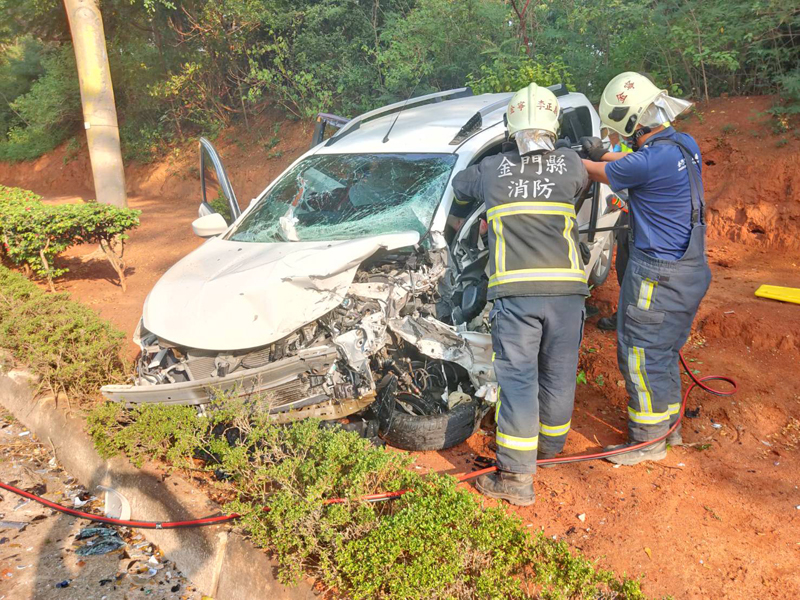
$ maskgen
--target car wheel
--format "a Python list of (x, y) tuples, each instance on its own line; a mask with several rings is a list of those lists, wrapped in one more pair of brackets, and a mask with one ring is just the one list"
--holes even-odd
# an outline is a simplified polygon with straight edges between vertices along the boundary
[(447, 449), (457, 445), (464, 441), (474, 433), (480, 421), (479, 401), (473, 398), (456, 406), (452, 409), (440, 414), (417, 416), (394, 409), (388, 429), (381, 436), (387, 444), (402, 449), (412, 451), (423, 451)]
[(606, 280), (611, 270), (615, 241), (616, 237), (613, 233), (608, 236), (602, 249), (594, 265), (589, 277), (589, 283), (594, 286), (602, 285)]

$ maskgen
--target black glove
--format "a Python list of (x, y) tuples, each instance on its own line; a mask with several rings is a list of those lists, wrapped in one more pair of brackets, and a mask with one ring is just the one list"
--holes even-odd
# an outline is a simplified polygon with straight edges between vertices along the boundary
[(558, 149), (571, 148), (571, 142), (569, 138), (564, 139), (564, 138), (557, 140), (554, 146), (554, 149)]
[(583, 152), (593, 161), (598, 162), (602, 161), (603, 156), (609, 152), (604, 146), (600, 138), (586, 136), (580, 138), (580, 141)]

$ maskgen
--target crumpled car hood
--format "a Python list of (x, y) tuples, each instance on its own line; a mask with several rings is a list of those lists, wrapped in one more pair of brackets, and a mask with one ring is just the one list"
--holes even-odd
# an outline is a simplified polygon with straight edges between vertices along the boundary
[(266, 243), (245, 243), (212, 238), (172, 267), (163, 275), (146, 299), (143, 314), (144, 327), (163, 339), (178, 345), (205, 350), (241, 350), (265, 345), (280, 339), (328, 312), (342, 302), (361, 262), (381, 248), (393, 249), (416, 244), (420, 240), (417, 232), (406, 232), (345, 241)]

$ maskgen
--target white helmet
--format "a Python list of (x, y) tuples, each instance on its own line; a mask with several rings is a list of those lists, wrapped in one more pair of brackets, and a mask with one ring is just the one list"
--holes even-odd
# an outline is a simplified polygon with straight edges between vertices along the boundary
[[(617, 132), (624, 137), (631, 137), (641, 119), (643, 113), (656, 99), (661, 93), (666, 94), (666, 90), (662, 90), (655, 86), (647, 77), (635, 72), (624, 72), (612, 79), (604, 89), (599, 106), (599, 112), (603, 126)], [(606, 137), (606, 131), (602, 137)]]
[(508, 106), (506, 115), (509, 137), (516, 140), (520, 153), (524, 155), (535, 150), (552, 150), (556, 139), (559, 125), (560, 106), (552, 91), (535, 83), (531, 84), (515, 93)]

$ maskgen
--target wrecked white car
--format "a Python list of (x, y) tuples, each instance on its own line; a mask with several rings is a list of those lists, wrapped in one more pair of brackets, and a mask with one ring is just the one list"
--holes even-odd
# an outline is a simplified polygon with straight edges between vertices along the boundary
[[(136, 336), (141, 352), (133, 385), (107, 385), (101, 390), (109, 399), (131, 403), (206, 404), (222, 391), (250, 397), (280, 422), (312, 417), (343, 422), (371, 437), (379, 433), (390, 444), (412, 450), (449, 448), (467, 438), (496, 397), (488, 320), (487, 231), (484, 207), (477, 207), (456, 232), (446, 226), (453, 197), (450, 183), (456, 172), (500, 150), (506, 136), (503, 114), (511, 94), (472, 95), (467, 88), (424, 96), (373, 111), (349, 121), (330, 115), (320, 115), (312, 149), (298, 159), (241, 212), (221, 161), (210, 143), (201, 139), (202, 203), (193, 231), (209, 240), (166, 272), (148, 296)], [(596, 183), (576, 207), (589, 283), (602, 284), (609, 272), (619, 214), (610, 206), (611, 190)], [(577, 141), (582, 135), (599, 135), (599, 118), (584, 95), (554, 88), (563, 109), (562, 136)], [(325, 139), (325, 125), (339, 126), (337, 133)]]

